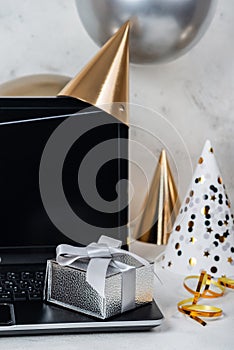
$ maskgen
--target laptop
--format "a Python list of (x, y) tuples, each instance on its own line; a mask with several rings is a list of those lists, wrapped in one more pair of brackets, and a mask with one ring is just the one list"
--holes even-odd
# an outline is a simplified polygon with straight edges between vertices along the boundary
[[(126, 126), (116, 122), (113, 118), (99, 109), (90, 110), (86, 103), (67, 97), (62, 98), (0, 98), (0, 231), (0, 335), (15, 335), (93, 332), (139, 330), (151, 329), (161, 324), (163, 317), (155, 302), (103, 321), (69, 310), (51, 305), (43, 301), (43, 291), (47, 259), (55, 259), (55, 249), (58, 244), (84, 245), (97, 240), (99, 235), (115, 232), (114, 237), (123, 241), (123, 248), (127, 248), (127, 208), (125, 204), (127, 195), (126, 182), (120, 180), (128, 178), (127, 154), (128, 150), (126, 146), (127, 132)], [(81, 129), (89, 122), (94, 123), (95, 127), (68, 147), (62, 170), (62, 181), (65, 197), (72, 213), (82, 219), (74, 223), (76, 230), (61, 213), (61, 206), (58, 198), (53, 199), (43, 198), (40, 182), (41, 163), (51, 137), (70, 118), (79, 124)], [(120, 199), (116, 200), (112, 212), (101, 212), (84, 202), (82, 191), (77, 184), (77, 171), (86, 154), (102, 142), (107, 141), (106, 136), (114, 142), (115, 161), (110, 161), (98, 170), (96, 183), (100, 197), (113, 202), (116, 198), (116, 183), (120, 183)], [(46, 165), (53, 170), (56, 165), (53, 158)], [(45, 183), (44, 187), (50, 192), (50, 183)], [(103, 158), (106, 152), (102, 152), (99, 158)], [(98, 117), (101, 124), (95, 124)]]

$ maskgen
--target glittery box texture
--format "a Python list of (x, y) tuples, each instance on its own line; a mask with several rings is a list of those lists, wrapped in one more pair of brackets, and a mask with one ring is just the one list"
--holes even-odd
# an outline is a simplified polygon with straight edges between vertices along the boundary
[[(104, 319), (122, 313), (122, 273), (118, 271), (113, 267), (109, 266), (107, 272), (105, 280), (105, 298), (98, 294), (86, 280), (86, 273), (87, 263), (78, 261), (70, 266), (61, 266), (54, 260), (47, 261), (47, 272), (45, 289), (44, 294), (44, 299), (48, 302), (102, 319)], [(135, 285), (130, 286), (135, 289), (135, 301), (133, 308), (143, 305), (152, 301), (153, 297), (153, 264), (144, 266), (131, 256), (119, 256), (118, 260), (124, 263), (135, 267), (136, 273)]]

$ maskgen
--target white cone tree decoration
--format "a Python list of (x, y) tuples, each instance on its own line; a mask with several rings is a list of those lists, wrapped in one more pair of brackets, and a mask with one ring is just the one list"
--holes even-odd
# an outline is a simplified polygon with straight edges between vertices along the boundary
[(181, 274), (186, 275), (193, 273), (199, 274), (203, 270), (215, 277), (219, 277), (223, 275), (230, 277), (234, 276), (234, 227), (233, 216), (230, 209), (230, 204), (217, 163), (215, 158), (213, 149), (209, 141), (206, 141), (202, 154), (198, 161), (198, 164), (188, 191), (176, 220), (167, 246), (161, 262), (162, 267)]

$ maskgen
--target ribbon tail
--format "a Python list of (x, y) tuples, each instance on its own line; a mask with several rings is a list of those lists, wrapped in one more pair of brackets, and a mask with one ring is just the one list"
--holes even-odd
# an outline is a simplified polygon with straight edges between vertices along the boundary
[(110, 265), (117, 268), (121, 273), (122, 280), (121, 283), (121, 301), (122, 299), (121, 311), (122, 313), (131, 309), (135, 308), (135, 304), (136, 284), (136, 268), (133, 266), (128, 265), (119, 261), (111, 261)]
[(86, 280), (92, 287), (92, 288), (96, 290), (100, 296), (105, 297), (105, 281), (108, 267), (111, 261), (111, 257), (110, 259), (96, 258), (94, 258), (90, 260), (90, 261), (87, 268), (86, 279)]

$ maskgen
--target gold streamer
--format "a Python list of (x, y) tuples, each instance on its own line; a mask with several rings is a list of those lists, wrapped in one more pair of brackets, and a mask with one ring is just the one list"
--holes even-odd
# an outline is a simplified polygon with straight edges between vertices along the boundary
[(226, 277), (227, 276), (224, 276), (218, 279), (218, 283), (222, 286), (226, 287), (227, 288), (234, 289), (234, 280)]
[[(223, 276), (216, 281), (212, 280), (211, 276), (204, 271), (202, 271), (200, 276), (187, 276), (184, 280), (183, 285), (187, 291), (194, 295), (195, 297), (183, 300), (177, 304), (178, 310), (182, 313), (188, 316), (203, 326), (207, 323), (199, 317), (208, 317), (206, 318), (218, 317), (222, 315), (222, 309), (215, 306), (204, 305), (196, 304), (200, 298), (217, 298), (223, 296), (226, 288), (234, 289), (234, 280)], [(198, 283), (195, 291), (187, 285), (187, 281), (193, 279), (198, 279)], [(219, 292), (211, 289), (211, 287), (214, 288), (219, 289)]]
[(206, 326), (206, 322), (200, 318), (200, 316), (205, 317), (209, 317), (209, 318), (213, 317), (217, 317), (222, 315), (222, 309), (213, 306), (203, 305), (193, 304), (194, 300), (194, 298), (190, 298), (182, 301), (178, 303), (178, 310), (182, 313), (189, 316), (191, 318), (199, 323), (203, 326)]
[[(217, 282), (212, 280), (210, 275), (205, 274), (204, 277), (201, 287), (201, 288), (204, 287), (204, 289), (202, 293), (201, 291), (200, 297), (203, 298), (216, 298), (220, 297), (224, 295), (225, 287)], [(186, 284), (186, 281), (192, 279), (196, 279), (200, 277), (198, 276), (187, 276), (184, 280), (183, 284), (186, 290), (192, 294), (196, 295), (195, 294), (196, 292)], [(220, 290), (222, 292), (219, 292), (219, 293), (210, 289), (212, 285), (213, 286), (214, 286)]]

